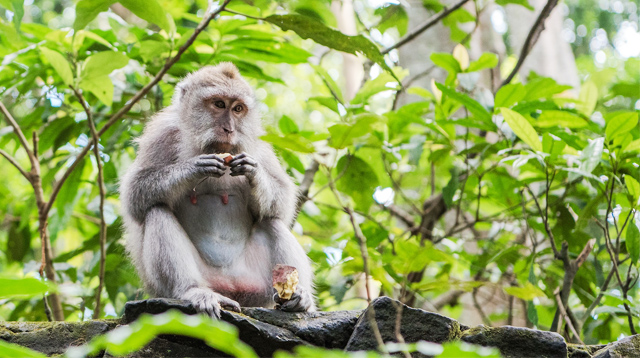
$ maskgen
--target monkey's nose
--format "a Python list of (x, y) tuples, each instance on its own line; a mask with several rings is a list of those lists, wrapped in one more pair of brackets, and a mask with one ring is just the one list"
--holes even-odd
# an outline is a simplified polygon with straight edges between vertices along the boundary
[(233, 129), (225, 128), (223, 126), (223, 129), (226, 134), (230, 134), (234, 132), (234, 130)]

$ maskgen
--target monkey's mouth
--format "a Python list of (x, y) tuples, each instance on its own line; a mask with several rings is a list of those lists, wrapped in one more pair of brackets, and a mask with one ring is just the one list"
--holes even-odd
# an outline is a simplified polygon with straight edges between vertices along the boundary
[(236, 153), (235, 149), (235, 145), (230, 142), (214, 141), (212, 141), (203, 148), (203, 152), (212, 154), (219, 153)]

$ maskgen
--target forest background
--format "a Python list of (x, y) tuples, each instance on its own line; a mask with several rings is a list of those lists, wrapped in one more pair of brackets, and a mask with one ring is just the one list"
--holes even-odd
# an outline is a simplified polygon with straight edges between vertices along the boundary
[(135, 157), (135, 141), (149, 117), (169, 104), (175, 85), (182, 76), (203, 66), (224, 61), (234, 62), (256, 90), (268, 134), (262, 138), (274, 146), (285, 168), (301, 187), (298, 219), (293, 231), (314, 262), (318, 304), (321, 310), (362, 309), (374, 297), (384, 295), (461, 320), (463, 324), (516, 325), (560, 332), (571, 342), (607, 343), (637, 332), (639, 319), (640, 173), (640, 40), (638, 3), (632, 0), (500, 0), (422, 1), (348, 0), (245, 1), (111, 0), (0, 0), (0, 173), (0, 319), (30, 321), (57, 320), (77, 321), (120, 316), (127, 301), (145, 297), (124, 249), (117, 180)]

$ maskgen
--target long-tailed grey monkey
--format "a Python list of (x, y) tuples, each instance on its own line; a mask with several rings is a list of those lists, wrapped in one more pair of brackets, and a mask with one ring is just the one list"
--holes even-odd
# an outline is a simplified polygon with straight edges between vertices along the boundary
[[(312, 272), (309, 259), (289, 229), (296, 205), (296, 186), (281, 166), (271, 146), (259, 139), (264, 132), (252, 89), (232, 63), (222, 63), (192, 72), (177, 85), (171, 105), (154, 116), (147, 124), (140, 139), (137, 157), (122, 179), (121, 194), (126, 234), (126, 246), (148, 293), (158, 297), (190, 300), (198, 311), (219, 317), (220, 306), (237, 311), (242, 306), (274, 307), (271, 271), (275, 264), (295, 266), (299, 274), (299, 285), (291, 300), (282, 302), (281, 309), (288, 311), (314, 311), (315, 307), (312, 294)], [(230, 153), (235, 157), (227, 165), (215, 153)]]

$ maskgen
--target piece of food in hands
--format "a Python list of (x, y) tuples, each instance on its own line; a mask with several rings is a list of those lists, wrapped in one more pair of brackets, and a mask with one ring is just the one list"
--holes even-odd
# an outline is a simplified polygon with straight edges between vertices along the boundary
[(298, 272), (296, 268), (292, 266), (277, 264), (272, 271), (272, 279), (273, 287), (277, 290), (278, 296), (282, 299), (289, 300), (292, 296), (295, 291), (299, 281), (299, 277)]
[(215, 154), (215, 155), (224, 160), (224, 164), (229, 167), (229, 163), (235, 158), (229, 153), (218, 153), (220, 154)]

